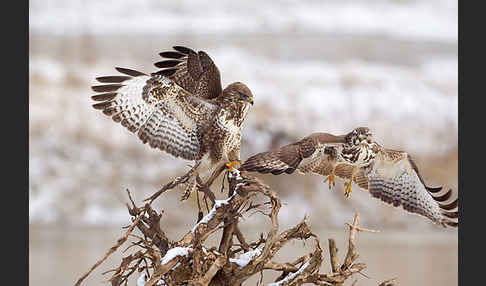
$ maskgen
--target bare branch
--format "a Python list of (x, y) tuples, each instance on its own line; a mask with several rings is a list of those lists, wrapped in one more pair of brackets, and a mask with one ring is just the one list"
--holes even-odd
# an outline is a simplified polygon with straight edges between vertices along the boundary
[(223, 256), (219, 256), (214, 262), (204, 276), (198, 280), (188, 285), (201, 286), (208, 286), (212, 279), (221, 268), (225, 265), (227, 261), (226, 260)]
[(337, 254), (338, 250), (335, 243), (334, 239), (328, 239), (329, 245), (330, 257), (331, 267), (332, 273), (336, 273), (339, 272), (340, 268), (339, 261)]
[(397, 285), (396, 282), (396, 281), (398, 278), (396, 277), (391, 279), (390, 279), (383, 282), (378, 285), (381, 286), (393, 286)]
[(89, 271), (84, 274), (81, 278), (79, 278), (75, 284), (75, 286), (79, 286), (84, 279), (95, 269), (102, 263), (125, 242), (130, 234), (138, 223), (142, 217), (138, 216), (133, 222), (125, 233), (117, 242), (114, 246), (110, 248), (106, 254), (91, 267)]
[[(82, 281), (112, 253), (125, 243), (129, 236), (139, 240), (130, 244), (124, 251), (133, 253), (123, 258), (118, 268), (103, 272), (112, 276), (107, 280), (114, 286), (126, 285), (128, 277), (134, 273), (144, 271), (145, 286), (161, 285), (178, 285), (185, 284), (195, 286), (220, 285), (240, 285), (254, 275), (260, 274), (260, 285), (263, 278), (263, 270), (277, 271), (280, 275), (272, 285), (300, 285), (307, 283), (318, 285), (341, 285), (350, 277), (366, 268), (365, 263), (354, 263), (358, 257), (356, 242), (356, 232), (377, 232), (359, 226), (359, 214), (355, 215), (353, 224), (347, 224), (349, 228), (348, 249), (343, 263), (340, 264), (334, 239), (328, 239), (331, 268), (330, 273), (318, 273), (323, 260), (323, 251), (318, 238), (312, 231), (305, 218), (295, 226), (279, 233), (278, 215), (282, 204), (275, 192), (257, 178), (247, 176), (243, 177), (238, 169), (228, 174), (228, 198), (224, 200), (215, 200), (214, 194), (209, 187), (224, 169), (224, 165), (215, 171), (207, 182), (203, 184), (197, 173), (195, 177), (199, 185), (198, 190), (212, 201), (213, 206), (204, 217), (200, 216), (197, 223), (178, 241), (170, 242), (160, 226), (163, 211), (158, 212), (152, 208), (152, 202), (164, 192), (178, 185), (186, 182), (193, 176), (194, 168), (185, 175), (177, 178), (147, 199), (143, 206), (138, 207), (127, 189), (130, 202), (127, 206), (128, 211), (134, 218), (124, 235), (90, 270), (79, 279), (75, 285), (80, 285)], [(259, 238), (253, 241), (248, 241), (238, 225), (241, 217), (256, 209), (271, 220), (270, 229), (262, 232)], [(298, 257), (292, 262), (276, 262), (271, 259), (291, 240), (307, 240), (313, 238), (315, 245), (314, 252)], [(222, 228), (223, 231), (218, 248), (214, 247), (210, 249), (204, 246), (206, 239)], [(379, 284), (383, 286), (393, 286), (395, 278)], [(256, 196), (265, 198), (265, 202), (252, 202)], [(132, 234), (135, 228), (142, 234)], [(262, 205), (268, 208), (258, 210)]]
[(178, 177), (172, 181), (163, 186), (161, 189), (148, 198), (143, 201), (148, 201), (150, 204), (164, 192), (174, 188), (179, 185), (187, 182), (192, 176), (197, 168), (200, 164), (200, 162), (197, 162), (186, 174), (180, 177)]

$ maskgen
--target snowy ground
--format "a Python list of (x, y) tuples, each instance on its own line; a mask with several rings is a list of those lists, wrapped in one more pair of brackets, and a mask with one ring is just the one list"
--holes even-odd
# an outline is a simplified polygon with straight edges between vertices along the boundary
[(31, 0), (29, 21), (32, 31), (39, 34), (71, 35), (90, 34), (98, 35), (129, 34), (158, 35), (201, 34), (224, 35), (236, 33), (243, 34), (254, 34), (263, 33), (272, 34), (285, 33), (310, 34), (341, 34), (380, 35), (408, 39), (426, 40), (457, 41), (457, 1), (449, 0), (436, 0), (424, 1), (402, 0), (389, 1), (385, 0), (358, 1), (346, 0), (332, 1), (328, 0), (294, 1), (264, 2), (256, 0), (244, 1), (208, 1), (187, 0), (168, 2), (152, 0), (137, 1), (136, 6), (133, 1), (125, 0), (97, 1), (93, 0), (78, 1), (42, 0)]
[[(244, 127), (242, 158), (296, 140), (316, 130), (340, 134), (359, 126), (370, 126), (381, 143), (392, 148), (406, 150), (417, 157), (427, 181), (432, 185), (446, 183), (457, 190), (458, 95), (457, 90), (457, 1), (286, 1), (276, 5), (252, 1), (216, 2), (209, 8), (197, 1), (174, 2), (139, 1), (135, 10), (132, 1), (30, 1), (29, 104), (30, 127), (29, 196), (29, 216), (31, 224), (80, 225), (121, 225), (129, 221), (125, 207), (127, 187), (140, 201), (172, 177), (183, 173), (188, 162), (168, 156), (141, 144), (135, 136), (91, 107), (90, 88), (96, 76), (115, 74), (114, 66), (122, 66), (151, 72), (160, 52), (178, 43), (207, 51), (219, 67), (224, 85), (237, 81), (245, 82), (255, 94), (255, 103)], [(282, 217), (288, 224), (299, 220), (305, 214), (320, 218), (323, 226), (339, 226), (356, 211), (360, 211), (364, 222), (401, 228), (436, 229), (421, 218), (388, 207), (355, 188), (351, 200), (343, 200), (341, 184), (331, 193), (318, 177), (305, 178), (295, 175), (279, 177), (267, 176), (261, 177), (282, 193), (288, 205), (282, 209)], [(175, 214), (170, 218), (172, 223), (189, 223), (182, 214), (195, 205), (178, 201), (179, 194), (170, 194), (159, 206)]]

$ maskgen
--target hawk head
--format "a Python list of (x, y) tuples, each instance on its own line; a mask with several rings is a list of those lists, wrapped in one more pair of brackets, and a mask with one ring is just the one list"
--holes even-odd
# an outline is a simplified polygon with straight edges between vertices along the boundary
[(369, 128), (365, 127), (358, 127), (346, 135), (345, 140), (347, 145), (354, 146), (364, 144), (371, 144), (373, 140), (371, 131)]
[(222, 102), (222, 106), (232, 114), (233, 114), (238, 126), (241, 125), (249, 110), (251, 105), (253, 105), (253, 95), (249, 88), (244, 84), (240, 82), (234, 82), (226, 87), (223, 91), (221, 98)]
[(253, 95), (248, 87), (244, 84), (240, 82), (234, 82), (226, 87), (223, 91), (223, 97), (225, 101), (232, 102), (238, 102), (244, 104), (249, 104), (253, 105)]

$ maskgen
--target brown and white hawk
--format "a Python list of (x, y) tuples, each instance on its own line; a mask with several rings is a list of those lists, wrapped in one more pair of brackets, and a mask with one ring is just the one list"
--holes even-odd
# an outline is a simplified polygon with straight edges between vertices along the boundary
[(253, 102), (253, 96), (249, 88), (241, 82), (235, 82), (222, 89), (219, 70), (208, 55), (203, 51), (198, 52), (185, 47), (175, 46), (173, 51), (166, 51), (159, 54), (166, 60), (154, 64), (162, 70), (149, 74), (125, 68), (115, 68), (123, 75), (113, 76), (106, 76), (95, 78), (104, 85), (93, 86), (92, 90), (98, 93), (90, 98), (98, 102), (92, 106), (133, 132), (137, 134), (139, 139), (153, 148), (157, 148), (176, 157), (203, 163), (208, 168), (213, 168), (217, 163), (225, 161), (234, 162), (239, 161), (242, 124)]
[(314, 133), (297, 142), (282, 147), (276, 150), (260, 153), (250, 157), (242, 164), (239, 170), (263, 173), (271, 173), (277, 175), (283, 173), (291, 174), (296, 170), (303, 174), (310, 173), (327, 176), (330, 188), (335, 176), (348, 180), (345, 184), (345, 193), (348, 197), (354, 181), (360, 188), (368, 190), (372, 196), (396, 207), (402, 206), (404, 210), (427, 217), (432, 221), (445, 227), (448, 226), (457, 227), (458, 222), (453, 220), (458, 218), (458, 210), (453, 211), (458, 205), (458, 199), (445, 203), (451, 196), (452, 190), (439, 194), (443, 187), (432, 188), (426, 185), (410, 155), (405, 152), (388, 149), (381, 146), (374, 141), (370, 130), (365, 127), (359, 127), (345, 135), (337, 136), (326, 133)]

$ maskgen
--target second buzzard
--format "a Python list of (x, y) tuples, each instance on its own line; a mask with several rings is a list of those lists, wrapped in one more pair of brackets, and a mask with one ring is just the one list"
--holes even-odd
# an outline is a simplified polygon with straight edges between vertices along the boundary
[(353, 182), (368, 190), (372, 196), (377, 198), (396, 207), (402, 206), (404, 210), (424, 216), (436, 223), (445, 226), (457, 227), (458, 223), (452, 219), (458, 218), (458, 211), (452, 211), (458, 207), (458, 199), (445, 203), (451, 196), (452, 190), (439, 194), (443, 187), (432, 188), (426, 185), (410, 155), (405, 152), (388, 149), (381, 146), (374, 141), (370, 129), (365, 127), (358, 127), (346, 135), (336, 136), (326, 133), (314, 133), (297, 142), (282, 147), (276, 150), (259, 153), (248, 158), (242, 165), (240, 170), (274, 174), (291, 173), (297, 170), (301, 173), (312, 173), (328, 177), (330, 188), (335, 176), (348, 180), (345, 184), (345, 195), (349, 196)]

